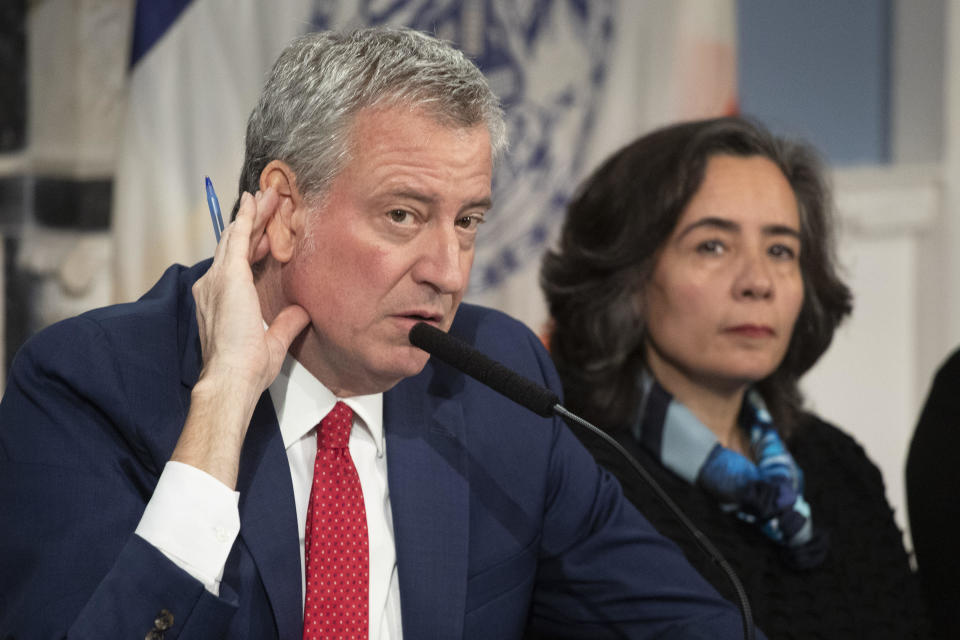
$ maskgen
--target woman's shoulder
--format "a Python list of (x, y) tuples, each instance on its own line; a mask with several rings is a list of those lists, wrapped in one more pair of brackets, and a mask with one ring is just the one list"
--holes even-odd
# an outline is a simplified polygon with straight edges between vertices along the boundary
[[(924, 612), (915, 576), (910, 569), (908, 557), (903, 544), (903, 534), (895, 520), (893, 511), (887, 499), (882, 474), (858, 441), (849, 433), (813, 414), (806, 414), (790, 439), (790, 450), (804, 474), (806, 487), (804, 494), (813, 509), (814, 518), (830, 535), (833, 563), (838, 572), (861, 577), (856, 584), (848, 587), (850, 597), (860, 602), (886, 602), (882, 607), (890, 620), (895, 618), (912, 619), (919, 630), (924, 626)], [(891, 600), (889, 594), (900, 594)]]
[(801, 413), (790, 437), (791, 441), (804, 441), (812, 439), (829, 440), (859, 446), (851, 435), (836, 425), (825, 420), (815, 413), (805, 411)]
[(892, 509), (886, 497), (886, 490), (882, 474), (858, 441), (848, 433), (812, 414), (806, 414), (802, 425), (793, 433), (788, 448), (804, 474), (805, 496), (819, 516), (819, 521), (836, 530), (861, 529), (849, 541), (856, 545), (862, 530), (883, 531), (889, 534), (891, 547), (900, 555), (904, 553), (901, 533), (894, 520)]
[(787, 444), (788, 448), (804, 471), (809, 466), (816, 468), (841, 462), (856, 465), (861, 471), (879, 474), (879, 470), (869, 457), (863, 446), (850, 434), (842, 429), (812, 413), (803, 413), (797, 425), (788, 439)]
[(847, 432), (813, 414), (806, 414), (791, 438), (788, 448), (804, 474), (805, 496), (820, 514), (820, 522), (829, 523), (831, 528), (847, 529), (849, 522), (857, 521), (869, 529), (882, 529), (890, 533), (891, 539), (896, 538), (896, 548), (903, 553), (902, 537), (895, 523), (892, 509), (886, 495), (886, 489), (882, 473), (859, 442)]
[(862, 500), (885, 513), (890, 511), (882, 473), (861, 444), (849, 433), (812, 413), (805, 413), (789, 440), (788, 448), (805, 475), (807, 485), (813, 493), (824, 493), (826, 500), (847, 498)]

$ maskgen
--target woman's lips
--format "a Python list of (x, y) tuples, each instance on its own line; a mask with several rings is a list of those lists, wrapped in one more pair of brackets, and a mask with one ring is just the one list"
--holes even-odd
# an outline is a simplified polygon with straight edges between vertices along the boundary
[(771, 327), (763, 325), (744, 324), (728, 328), (724, 332), (750, 338), (761, 338), (772, 337), (776, 334)]

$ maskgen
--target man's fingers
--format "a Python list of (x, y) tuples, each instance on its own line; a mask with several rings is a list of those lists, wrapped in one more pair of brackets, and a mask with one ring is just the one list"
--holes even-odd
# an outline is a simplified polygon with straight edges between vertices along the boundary
[(280, 202), (280, 197), (272, 187), (253, 196), (246, 192), (241, 195), (240, 204), (236, 218), (224, 231), (214, 254), (215, 263), (242, 257), (249, 264), (254, 264), (269, 253), (269, 239), (265, 232), (267, 224), (275, 213)]
[(292, 342), (309, 323), (309, 316), (303, 308), (297, 305), (290, 305), (279, 312), (267, 330), (267, 334), (270, 339), (272, 354), (280, 360), (284, 357)]
[(254, 199), (254, 204), (256, 211), (252, 228), (250, 232), (250, 243), (248, 247), (248, 259), (251, 264), (255, 263), (264, 257), (269, 249), (269, 240), (266, 234), (266, 227), (276, 212), (280, 199), (275, 189), (269, 187), (264, 191), (258, 191)]
[(261, 260), (269, 253), (270, 245), (268, 235), (265, 233), (260, 236), (259, 241), (253, 251), (250, 263), (255, 264)]
[(245, 256), (249, 240), (247, 231), (252, 223), (250, 219), (251, 213), (255, 213), (252, 196), (245, 191), (241, 196), (240, 205), (236, 219), (227, 226), (223, 232), (214, 254), (214, 261), (216, 265), (239, 251)]

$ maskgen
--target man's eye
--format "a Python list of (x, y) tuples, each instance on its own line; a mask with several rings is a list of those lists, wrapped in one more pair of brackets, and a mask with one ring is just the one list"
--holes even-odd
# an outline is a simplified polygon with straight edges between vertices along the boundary
[(396, 223), (402, 223), (407, 222), (410, 216), (409, 212), (402, 210), (396, 209), (398, 210), (392, 210), (387, 214), (391, 220)]
[(467, 215), (469, 216), (464, 216), (458, 219), (456, 223), (458, 227), (468, 230), (475, 230), (478, 226), (484, 222), (483, 217), (478, 215)]

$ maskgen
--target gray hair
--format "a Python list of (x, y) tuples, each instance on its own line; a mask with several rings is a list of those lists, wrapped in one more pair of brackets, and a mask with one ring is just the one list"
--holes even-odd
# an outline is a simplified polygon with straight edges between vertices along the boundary
[(350, 33), (318, 32), (299, 37), (287, 46), (274, 65), (247, 126), (245, 159), (240, 178), (240, 191), (257, 192), (261, 171), (274, 158), (288, 163), (296, 174), (299, 188), (309, 200), (321, 196), (349, 158), (349, 133), (354, 116), (362, 109), (375, 106), (406, 105), (425, 110), (439, 122), (452, 127), (470, 127), (483, 123), (489, 131), (493, 158), (498, 159), (508, 144), (501, 105), (478, 68), (462, 53), (448, 43), (411, 29), (379, 28), (361, 29)]

